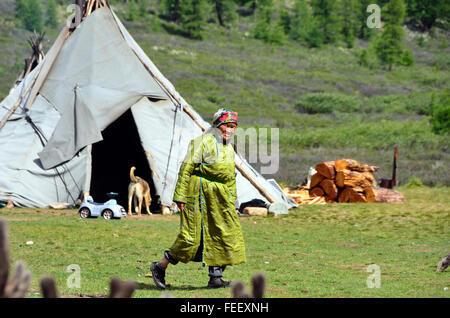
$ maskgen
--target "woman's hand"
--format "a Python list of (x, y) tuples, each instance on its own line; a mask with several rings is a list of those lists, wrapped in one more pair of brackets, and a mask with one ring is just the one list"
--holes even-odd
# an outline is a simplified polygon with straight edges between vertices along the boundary
[(176, 202), (177, 206), (181, 213), (182, 212), (183, 212), (185, 204), (185, 203)]

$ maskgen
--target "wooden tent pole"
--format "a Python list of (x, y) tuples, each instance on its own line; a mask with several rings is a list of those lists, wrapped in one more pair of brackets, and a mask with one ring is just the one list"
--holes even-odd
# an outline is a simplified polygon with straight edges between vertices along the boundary
[(44, 61), (39, 73), (33, 86), (29, 97), (25, 106), (25, 108), (30, 109), (49, 72), (61, 49), (66, 40), (70, 34), (69, 27), (65, 26), (56, 39), (54, 44), (51, 48), (47, 54), (46, 59)]
[(69, 30), (66, 25), (56, 39), (54, 44), (48, 53), (46, 59), (34, 79), (34, 83), (28, 86), (23, 94), (9, 110), (5, 115), (0, 122), (0, 131), (11, 116), (19, 106), (23, 100), (23, 96), (27, 95), (28, 91), (31, 89), (30, 95), (25, 106), (26, 109), (30, 109), (52, 66), (54, 61), (58, 55), (63, 45), (70, 34)]
[(90, 0), (90, 1), (87, 6), (86, 14), (85, 15), (86, 17), (90, 15), (92, 10), (92, 8), (94, 4), (94, 0)]
[(275, 200), (259, 183), (249, 174), (243, 168), (235, 159), (235, 164), (236, 168), (240, 171), (243, 176), (248, 179), (250, 183), (258, 189), (260, 193), (264, 195), (268, 200), (270, 203), (274, 203), (276, 201)]
[[(0, 132), (8, 120), (20, 105), (23, 99), (21, 95), (16, 102), (8, 111), (4, 116), (0, 122)], [(31, 87), (30, 85), (23, 94), (26, 95)]]
[[(23, 97), (27, 95), (30, 90), (34, 85), (41, 71), (41, 69), (40, 69), (36, 71), (37, 73), (30, 84), (27, 86), (23, 93), (19, 97), (16, 102), (8, 111), (1, 120), (0, 123), (0, 132), (8, 120), (20, 105), (23, 101)], [(22, 82), (23, 84), (23, 79)]]

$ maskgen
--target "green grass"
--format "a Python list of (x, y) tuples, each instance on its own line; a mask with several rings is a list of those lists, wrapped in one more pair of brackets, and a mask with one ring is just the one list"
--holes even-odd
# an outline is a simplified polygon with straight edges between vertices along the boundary
[[(407, 197), (404, 204), (350, 204), (306, 205), (290, 210), (287, 216), (241, 217), (241, 221), (246, 245), (247, 263), (227, 268), (224, 278), (236, 281), (241, 279), (248, 287), (253, 273), (262, 272), (267, 276), (267, 297), (301, 298), (308, 297), (449, 297), (449, 291), (443, 290), (450, 285), (449, 270), (439, 273), (435, 272), (437, 262), (448, 252), (449, 240), (450, 187), (413, 187), (399, 189)], [(140, 219), (132, 218), (124, 220), (80, 219), (74, 210), (61, 211), (38, 209), (0, 209), (0, 216), (8, 221), (11, 259), (13, 263), (22, 259), (33, 276), (29, 297), (39, 297), (39, 279), (46, 274), (54, 277), (60, 294), (66, 297), (85, 295), (106, 295), (109, 290), (109, 279), (115, 276), (125, 280), (135, 280), (139, 286), (133, 297), (158, 297), (162, 294), (154, 285), (151, 278), (146, 277), (151, 262), (160, 259), (162, 252), (173, 243), (179, 227), (179, 216), (164, 217), (156, 215)], [(201, 269), (199, 262), (169, 266), (167, 273), (168, 292), (177, 298), (216, 297), (231, 297), (231, 289), (209, 290), (205, 288), (208, 279), (206, 268)], [(71, 274), (65, 270), (71, 264), (78, 264), (81, 269), (81, 289), (67, 289), (66, 281)], [(378, 264), (381, 270), (381, 288), (368, 288), (365, 281), (373, 273), (366, 272), (369, 264)], [(25, 245), (30, 239), (34, 245)]]

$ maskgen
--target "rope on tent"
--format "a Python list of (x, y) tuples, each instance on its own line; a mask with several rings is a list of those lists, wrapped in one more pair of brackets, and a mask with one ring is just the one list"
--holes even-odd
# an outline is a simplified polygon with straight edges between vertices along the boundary
[[(172, 151), (174, 138), (175, 132), (176, 123), (178, 108), (178, 107), (175, 103), (176, 108), (175, 111), (173, 124), (172, 131), (172, 135), (171, 142), (169, 150), (169, 154), (167, 162), (166, 169), (164, 176), (163, 183), (163, 189), (161, 195), (161, 199), (162, 197), (163, 199), (167, 184), (167, 176), (170, 164), (170, 162)], [(181, 104), (180, 107), (181, 109)]]
[[(29, 112), (25, 110), (25, 118), (26, 120), (31, 126), (37, 135), (43, 147), (45, 147), (45, 144), (49, 142), (41, 130), (36, 125), (31, 118), (28, 113)], [(55, 166), (54, 170), (58, 176), (61, 180), (67, 192), (75, 205), (76, 201), (73, 197), (64, 178)], [(80, 193), (82, 191), (79, 187), (70, 171), (64, 163), (62, 167), (64, 171), (62, 172), (67, 173), (71, 176), (72, 180)]]
[(26, 78), (23, 79), (21, 90), (20, 93), (20, 101), (21, 101), (19, 105), (19, 107), (23, 108), (21, 109), (24, 110), (23, 101), (24, 101), (23, 96), (24, 89), (26, 82)]
[[(178, 145), (178, 149), (175, 162), (177, 165), (177, 171), (178, 169), (178, 160), (180, 157), (180, 152), (182, 148), (181, 145), (182, 136), (183, 122), (183, 117), (184, 105), (182, 104), (180, 104), (180, 113), (179, 129)], [(167, 171), (166, 169), (166, 173), (167, 175)]]

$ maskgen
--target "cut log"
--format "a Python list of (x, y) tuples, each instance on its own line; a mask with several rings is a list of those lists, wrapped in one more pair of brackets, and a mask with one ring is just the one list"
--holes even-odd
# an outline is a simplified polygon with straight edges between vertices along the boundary
[(331, 199), (327, 197), (326, 198), (326, 203), (337, 203), (337, 198), (335, 199)]
[(286, 193), (288, 197), (292, 198), (295, 202), (300, 204), (306, 201), (309, 201), (310, 199), (310, 195), (308, 190), (306, 189), (302, 189), (291, 191), (290, 191), (286, 188), (281, 189)]
[(375, 202), (376, 194), (377, 192), (375, 188), (373, 187), (366, 187), (364, 190), (365, 196), (366, 194), (367, 201), (372, 203)]
[(329, 199), (333, 200), (337, 198), (338, 196), (338, 189), (333, 180), (329, 179), (324, 179), (320, 184), (320, 186), (324, 191)]
[(336, 175), (336, 185), (341, 188), (346, 187), (363, 187), (361, 188), (371, 187), (373, 184), (373, 180), (369, 180), (365, 174), (359, 172), (347, 170), (341, 170), (343, 171), (339, 171)]
[(329, 161), (327, 162), (322, 162), (316, 165), (315, 170), (319, 173), (325, 177), (329, 179), (334, 179), (335, 177), (335, 168), (334, 161)]
[(318, 196), (316, 197), (312, 200), (309, 202), (307, 203), (310, 204), (326, 204), (326, 198), (322, 196)]
[(385, 188), (373, 187), (369, 187), (364, 189), (365, 194), (368, 202), (386, 202), (390, 203), (401, 202), (405, 202), (405, 198), (404, 198), (403, 194), (398, 191), (390, 189)]
[(310, 189), (312, 189), (318, 185), (319, 185), (321, 181), (325, 179), (325, 177), (319, 173), (315, 173), (311, 178), (310, 185)]
[(246, 207), (245, 209), (244, 207), (243, 213), (248, 215), (251, 216), (267, 216), (268, 212), (268, 210), (267, 208), (259, 207)]
[(315, 196), (323, 196), (324, 194), (324, 193), (323, 189), (319, 187), (316, 187), (310, 190), (310, 195)]
[(340, 203), (344, 203), (348, 202), (350, 203), (363, 202), (367, 202), (367, 200), (363, 193), (356, 191), (359, 189), (355, 188), (349, 187), (347, 188), (346, 188), (340, 193), (338, 201)]
[(161, 206), (161, 214), (164, 215), (172, 215), (172, 210), (167, 206)]
[(336, 160), (334, 164), (336, 172), (342, 171), (345, 170), (349, 170), (361, 172), (374, 172), (378, 170), (378, 167), (360, 163), (355, 160), (351, 159), (343, 159), (339, 160)]
[(368, 180), (373, 184), (375, 180), (375, 178), (371, 172), (362, 172), (362, 173), (366, 178)]
[(352, 188), (355, 190), (354, 191), (358, 192), (359, 193), (364, 193), (364, 188), (357, 186)]

